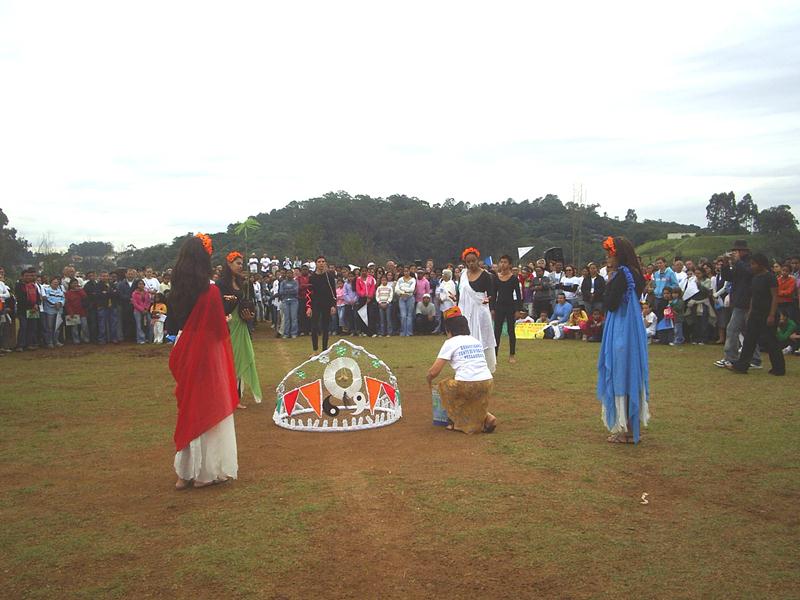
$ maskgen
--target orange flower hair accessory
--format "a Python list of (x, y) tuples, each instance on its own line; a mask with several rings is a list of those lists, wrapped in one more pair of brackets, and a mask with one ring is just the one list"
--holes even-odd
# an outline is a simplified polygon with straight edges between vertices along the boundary
[(477, 248), (472, 247), (468, 247), (463, 250), (461, 256), (461, 260), (463, 261), (468, 254), (474, 254), (479, 258), (481, 257), (480, 253)]
[(447, 319), (459, 316), (463, 316), (461, 311), (458, 306), (454, 306), (442, 312), (444, 319)]
[(603, 247), (607, 252), (611, 256), (616, 256), (616, 248), (613, 236), (609, 236), (603, 243)]
[(229, 264), (230, 263), (234, 262), (237, 258), (243, 259), (243, 255), (237, 251), (232, 251), (226, 256), (226, 260)]
[(210, 255), (213, 253), (213, 246), (211, 237), (204, 233), (198, 233), (194, 236), (200, 239), (206, 252)]

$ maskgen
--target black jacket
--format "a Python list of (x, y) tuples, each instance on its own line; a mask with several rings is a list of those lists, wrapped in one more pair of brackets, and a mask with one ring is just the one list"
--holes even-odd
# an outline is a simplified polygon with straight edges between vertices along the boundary
[(594, 279), (594, 294), (591, 293), (592, 286), (592, 282), (590, 278), (584, 278), (581, 287), (581, 292), (583, 300), (588, 305), (587, 308), (591, 309), (591, 304), (603, 302), (606, 285), (604, 278), (598, 274)]
[(35, 305), (30, 305), (24, 283), (20, 280), (18, 280), (15, 285), (14, 294), (16, 298), (16, 311), (18, 317), (24, 316), (26, 311), (33, 308), (38, 308), (38, 306), (41, 301), (41, 296), (37, 286), (36, 293), (37, 300)]
[(735, 263), (733, 267), (724, 265), (721, 272), (723, 279), (732, 283), (732, 289), (730, 295), (730, 306), (733, 308), (748, 309), (750, 305), (752, 282), (753, 276), (750, 267), (750, 257), (749, 255), (744, 259), (740, 260)]

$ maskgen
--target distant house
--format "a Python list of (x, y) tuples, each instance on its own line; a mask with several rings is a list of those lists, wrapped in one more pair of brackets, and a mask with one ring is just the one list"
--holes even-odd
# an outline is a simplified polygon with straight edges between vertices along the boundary
[(667, 233), (667, 240), (676, 240), (693, 237), (696, 237), (697, 233), (692, 232), (690, 233)]

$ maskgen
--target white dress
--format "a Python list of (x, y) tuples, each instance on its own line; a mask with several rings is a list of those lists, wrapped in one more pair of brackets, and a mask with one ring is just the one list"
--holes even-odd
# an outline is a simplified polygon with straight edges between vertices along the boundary
[(218, 479), (237, 478), (238, 469), (237, 448), (233, 413), (190, 442), (188, 446), (176, 453), (174, 462), (175, 470), (179, 478), (185, 480), (192, 480), (203, 483), (210, 482)]
[(459, 287), (459, 307), (463, 315), (467, 319), (470, 331), (470, 335), (480, 341), (484, 349), (487, 365), (491, 373), (495, 373), (496, 367), (495, 341), (491, 312), (488, 304), (483, 304), (487, 294), (474, 291), (470, 285), (466, 268), (461, 275)]
[[(176, 453), (174, 461), (174, 468), (179, 478), (186, 481), (193, 480), (201, 483), (205, 483), (220, 479), (237, 478), (238, 468), (237, 447), (233, 413), (191, 441), (187, 446)], [(179, 343), (181, 336), (179, 332), (174, 345)]]

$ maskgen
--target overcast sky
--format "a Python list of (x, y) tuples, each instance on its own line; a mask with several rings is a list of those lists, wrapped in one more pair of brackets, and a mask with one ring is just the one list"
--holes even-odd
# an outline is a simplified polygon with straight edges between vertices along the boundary
[(786, 203), (800, 216), (800, 12), (797, 2), (712, 2), (632, 3), (445, 2), (240, 2), (0, 1), (0, 204), (18, 230), (35, 244), (47, 233), (61, 247), (72, 241), (101, 240), (140, 246), (166, 241), (187, 231), (218, 231), (247, 216), (335, 190), (380, 196), (403, 192), (436, 203), (449, 197), (472, 202), (531, 199), (551, 192), (571, 201), (575, 184), (583, 184), (588, 200), (615, 217), (633, 206), (641, 217), (705, 224), (705, 204), (714, 191), (750, 192), (760, 208)]

